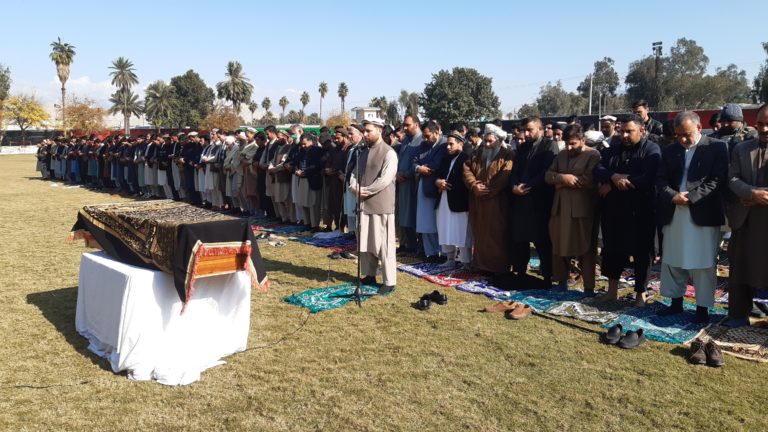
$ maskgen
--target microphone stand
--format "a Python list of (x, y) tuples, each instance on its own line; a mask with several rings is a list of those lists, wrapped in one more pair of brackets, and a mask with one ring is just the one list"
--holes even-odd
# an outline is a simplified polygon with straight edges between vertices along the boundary
[(352, 148), (355, 153), (355, 175), (357, 183), (355, 216), (356, 214), (356, 230), (355, 234), (356, 238), (357, 266), (357, 276), (355, 284), (355, 289), (353, 293), (349, 295), (333, 296), (336, 298), (349, 298), (354, 300), (359, 307), (362, 307), (362, 299), (365, 297), (371, 297), (377, 294), (371, 294), (363, 293), (361, 286), (361, 238), (360, 234), (361, 224), (361, 193), (360, 162), (360, 154), (365, 144), (361, 140), (361, 143)]

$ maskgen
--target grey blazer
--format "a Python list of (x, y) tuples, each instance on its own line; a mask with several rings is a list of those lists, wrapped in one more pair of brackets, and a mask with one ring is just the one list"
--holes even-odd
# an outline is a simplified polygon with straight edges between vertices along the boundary
[(740, 200), (749, 200), (752, 195), (752, 191), (755, 187), (757, 162), (759, 143), (758, 139), (751, 139), (737, 144), (734, 148), (732, 154), (729, 168), (728, 183), (729, 189), (735, 194), (738, 199), (730, 201), (727, 211), (729, 222), (732, 229), (738, 229), (744, 224), (750, 209), (742, 204)]

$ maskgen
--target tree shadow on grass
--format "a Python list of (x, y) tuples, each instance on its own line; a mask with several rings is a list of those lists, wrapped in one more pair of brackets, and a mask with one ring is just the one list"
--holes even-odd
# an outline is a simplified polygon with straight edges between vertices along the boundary
[(77, 297), (77, 287), (68, 287), (44, 292), (34, 293), (27, 295), (27, 303), (34, 305), (40, 310), (45, 318), (64, 336), (66, 341), (79, 353), (88, 358), (96, 365), (107, 371), (113, 372), (107, 361), (93, 353), (88, 348), (88, 340), (77, 333), (75, 326), (75, 321)]
[(332, 263), (330, 271), (326, 260), (330, 261), (330, 257), (317, 261), (318, 267), (312, 267), (294, 264), (290, 262), (274, 260), (266, 258), (262, 258), (269, 273), (277, 271), (282, 272), (306, 279), (313, 280), (324, 283), (334, 279), (340, 283), (355, 282), (356, 276), (356, 272), (353, 274), (333, 270), (334, 265)]

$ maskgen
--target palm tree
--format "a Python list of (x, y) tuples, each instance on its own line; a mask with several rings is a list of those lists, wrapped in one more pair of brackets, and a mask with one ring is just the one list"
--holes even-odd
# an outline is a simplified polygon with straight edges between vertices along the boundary
[(177, 103), (175, 91), (175, 86), (166, 84), (163, 80), (158, 80), (149, 85), (145, 91), (145, 103), (144, 112), (150, 120), (157, 128), (159, 133), (162, 125), (170, 122), (174, 112), (177, 107)]
[(227, 68), (225, 75), (227, 79), (216, 84), (218, 97), (226, 100), (232, 102), (235, 113), (239, 116), (241, 104), (250, 100), (253, 90), (253, 86), (245, 75), (242, 69), (242, 65), (236, 61), (228, 61)]
[(320, 106), (319, 115), (321, 126), (322, 124), (322, 103), (324, 98), (328, 91), (328, 87), (327, 83), (323, 81), (319, 85), (318, 92), (319, 90), (320, 96)]
[(304, 122), (305, 114), (305, 108), (308, 103), (309, 103), (310, 99), (310, 98), (309, 94), (305, 91), (301, 94), (300, 99), (300, 101), (302, 105), (301, 116), (302, 122)]
[(255, 112), (258, 108), (259, 106), (255, 101), (251, 101), (248, 105), (248, 108), (252, 115), (251, 123), (254, 124), (254, 118)]
[(261, 103), (261, 107), (268, 113), (271, 107), (271, 101), (269, 97), (265, 97), (262, 101)]
[(130, 128), (129, 120), (131, 115), (139, 116), (143, 111), (143, 106), (137, 95), (132, 92), (129, 88), (121, 88), (111, 95), (109, 102), (113, 104), (109, 109), (109, 113), (113, 115), (120, 113), (123, 114), (125, 121), (125, 134), (128, 135), (130, 131), (129, 126)]
[(282, 109), (281, 119), (281, 123), (283, 123), (284, 119), (284, 115), (285, 109), (289, 104), (289, 103), (288, 99), (284, 96), (282, 96), (279, 101), (279, 105)]
[(62, 43), (60, 37), (56, 39), (58, 40), (51, 43), (52, 50), (50, 54), (50, 59), (55, 63), (57, 71), (58, 78), (61, 83), (61, 99), (62, 121), (62, 126), (66, 136), (65, 115), (65, 86), (70, 74), (70, 66), (73, 61), (73, 58), (75, 54), (75, 47), (66, 43)]
[[(138, 102), (138, 96), (133, 94), (129, 89), (134, 85), (138, 84), (138, 78), (135, 72), (133, 63), (129, 60), (121, 56), (112, 62), (110, 75), (112, 78), (111, 84), (118, 87), (118, 91), (113, 95), (109, 102), (113, 102), (113, 109), (116, 104), (111, 100), (119, 95), (121, 102), (120, 106), (130, 106), (128, 95), (134, 96)], [(114, 110), (113, 114), (120, 112), (124, 114), (124, 121), (125, 133), (129, 135), (129, 117), (133, 111), (128, 109)]]
[(402, 117), (404, 117), (407, 113), (408, 115), (409, 97), (409, 92), (406, 90), (402, 89), (399, 96), (398, 101), (401, 107), (402, 111)]
[(345, 99), (347, 96), (349, 91), (347, 85), (343, 82), (341, 82), (338, 87), (338, 96), (340, 97), (341, 101), (341, 107), (342, 113), (345, 112)]

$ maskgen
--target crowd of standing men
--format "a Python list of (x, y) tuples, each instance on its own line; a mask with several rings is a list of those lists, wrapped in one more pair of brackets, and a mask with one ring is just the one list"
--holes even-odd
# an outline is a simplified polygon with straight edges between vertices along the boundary
[[(375, 283), (379, 265), (383, 275), (382, 293), (395, 289), (395, 251), (415, 253), (448, 269), (461, 267), (494, 275), (497, 285), (566, 290), (571, 269), (579, 269), (586, 292), (594, 292), (596, 263), (609, 282), (603, 300), (617, 299), (620, 275), (626, 267), (634, 267), (636, 306), (645, 306), (648, 271), (655, 258), (661, 261), (661, 293), (673, 300), (662, 316), (683, 312), (683, 298), (689, 279), (696, 289), (696, 322), (709, 322), (708, 308), (714, 305), (717, 254), (724, 232), (731, 230), (728, 326), (747, 326), (749, 313), (759, 313), (751, 301), (756, 289), (768, 287), (768, 272), (761, 246), (768, 243), (768, 106), (758, 109), (756, 129), (746, 126), (740, 106), (728, 103), (717, 117), (709, 120), (714, 133), (704, 136), (701, 119), (692, 111), (680, 112), (673, 122), (663, 125), (648, 116), (647, 104), (639, 100), (626, 118), (602, 117), (599, 125), (583, 126), (576, 121), (544, 124), (537, 116), (525, 119), (509, 134), (496, 123), (486, 124), (483, 130), (458, 124), (446, 128), (434, 121), (420, 122), (409, 114), (396, 129), (376, 119), (306, 134), (298, 124), (285, 131), (268, 125), (261, 133), (250, 127), (240, 132), (214, 130), (209, 134), (148, 135), (142, 137), (74, 138), (43, 142), (38, 151), (38, 167), (44, 177), (85, 184), (95, 189), (110, 189), (136, 197), (175, 199), (238, 215), (266, 217), (278, 221), (305, 225), (313, 231), (334, 230), (356, 232), (360, 245), (363, 283)], [(540, 279), (527, 275), (533, 244), (540, 259)]]

